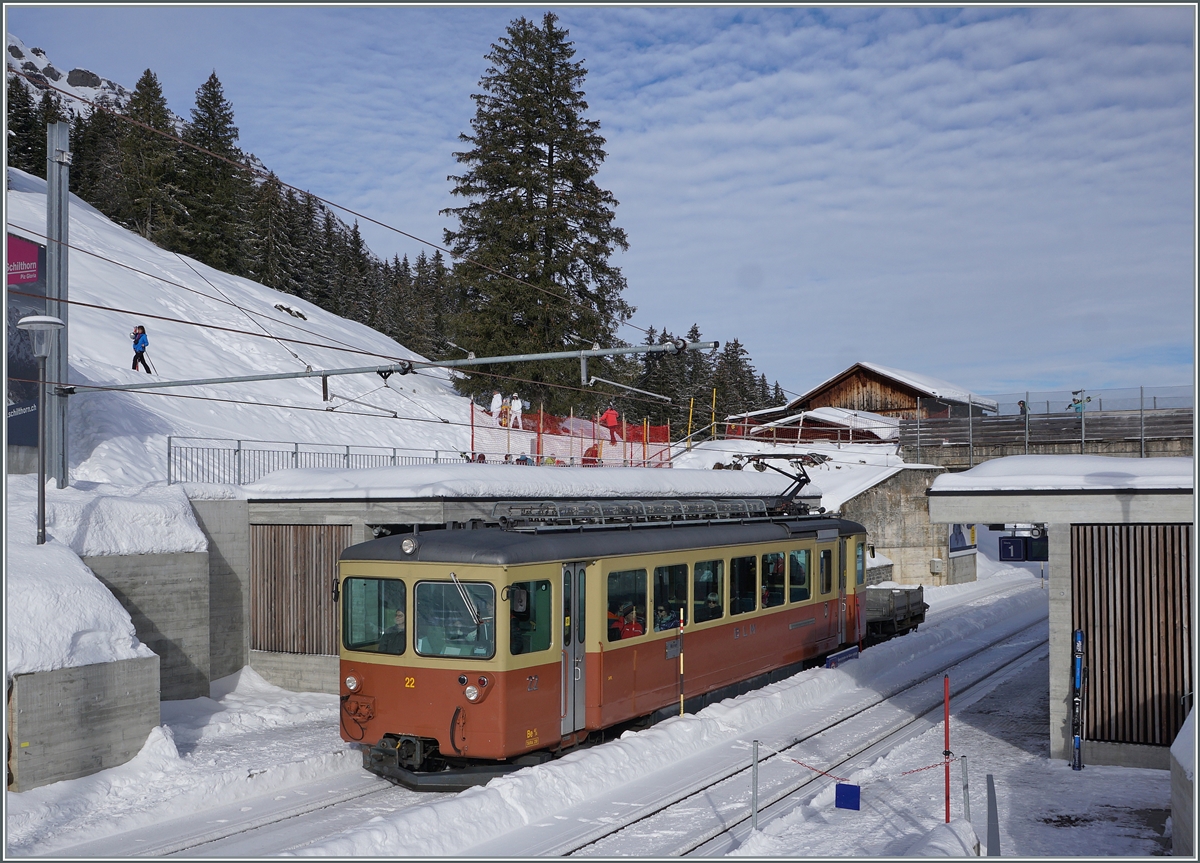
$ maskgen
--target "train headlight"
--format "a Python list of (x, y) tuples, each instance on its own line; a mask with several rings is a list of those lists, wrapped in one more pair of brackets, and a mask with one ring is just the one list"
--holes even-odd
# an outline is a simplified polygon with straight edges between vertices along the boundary
[(346, 677), (344, 682), (347, 689), (352, 692), (357, 692), (361, 685), (361, 681), (355, 675), (351, 674)]
[(464, 689), (464, 693), (469, 702), (473, 702), (477, 701), (480, 695), (479, 689), (474, 685), (469, 685)]
[(401, 543), (401, 548), (402, 552), (408, 555), (412, 555), (416, 550), (418, 545), (416, 540), (410, 537), (404, 538)]

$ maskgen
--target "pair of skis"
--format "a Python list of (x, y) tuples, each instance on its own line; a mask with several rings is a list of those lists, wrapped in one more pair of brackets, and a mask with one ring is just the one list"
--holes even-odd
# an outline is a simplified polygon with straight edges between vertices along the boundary
[(1084, 664), (1084, 633), (1080, 630), (1075, 630), (1073, 634), (1072, 661), (1072, 761), (1071, 765), (1073, 770), (1083, 770), (1082, 755), (1082, 743), (1085, 719), (1084, 696), (1086, 690), (1088, 670)]

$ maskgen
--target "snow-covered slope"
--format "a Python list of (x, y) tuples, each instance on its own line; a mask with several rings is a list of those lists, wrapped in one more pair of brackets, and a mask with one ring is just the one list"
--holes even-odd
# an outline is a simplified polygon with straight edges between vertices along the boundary
[[(369, 327), (340, 318), (300, 299), (224, 273), (162, 249), (110, 221), (74, 196), (71, 203), (69, 286), (69, 356), (72, 384), (112, 385), (149, 380), (145, 372), (132, 372), (130, 332), (135, 324), (145, 324), (151, 345), (147, 353), (159, 379), (178, 380), (382, 365), (419, 356)], [(470, 449), (470, 401), (454, 392), (445, 370), (426, 370), (385, 380), (371, 374), (329, 378), (331, 401), (323, 402), (320, 378), (168, 389), (155, 392), (111, 392), (80, 389), (69, 401), (69, 443), (72, 480), (133, 484), (165, 480), (167, 435), (447, 450)], [(45, 230), (45, 182), (10, 168), (6, 212), (9, 231), (37, 242)], [(277, 303), (301, 312), (303, 319), (275, 307)]]

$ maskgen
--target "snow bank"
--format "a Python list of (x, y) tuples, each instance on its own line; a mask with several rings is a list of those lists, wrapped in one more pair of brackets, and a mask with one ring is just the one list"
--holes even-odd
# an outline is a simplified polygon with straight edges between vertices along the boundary
[(990, 490), (1094, 490), (1189, 489), (1194, 487), (1194, 463), (1191, 457), (1134, 458), (1085, 455), (1019, 455), (991, 460), (964, 472), (940, 475), (933, 483), (932, 490), (938, 492)]
[(243, 489), (250, 499), (280, 499), (318, 496), (338, 499), (436, 498), (440, 497), (503, 498), (571, 497), (578, 498), (633, 498), (645, 496), (726, 497), (779, 495), (790, 484), (787, 478), (773, 472), (708, 471), (638, 468), (600, 468), (467, 464), (469, 463), (387, 467), (353, 470), (314, 468), (277, 471)]
[(153, 730), (139, 754), (128, 763), (90, 775), (7, 796), (5, 838), (8, 854), (70, 856), (71, 845), (157, 824), (231, 802), (268, 795), (314, 778), (361, 771), (361, 755), (337, 736), (337, 695), (289, 692), (270, 685), (248, 667), (240, 672), (211, 684), (212, 697), (163, 703), (162, 725)]
[(954, 819), (950, 823), (937, 825), (923, 838), (910, 847), (904, 856), (911, 857), (963, 857), (980, 856), (980, 842), (972, 824), (964, 819)]
[[(48, 483), (46, 494), (46, 535), (67, 546), (79, 556), (190, 552), (207, 551), (207, 539), (197, 523), (189, 501), (182, 488), (163, 484), (148, 484), (125, 486), (84, 482), (77, 482), (61, 490)], [(36, 475), (21, 475), (8, 478), (8, 512), (11, 520), (14, 510), (22, 512), (36, 537)]]
[[(36, 545), (36, 478), (31, 476), (9, 476), (7, 499), (5, 637), (6, 676), (9, 680), (13, 675), (149, 656), (154, 654), (138, 640), (129, 614), (67, 544), (50, 537), (45, 545)], [(71, 534), (84, 547), (89, 547), (85, 519), (66, 522), (84, 526)], [(58, 489), (47, 489), (48, 525), (51, 500), (58, 498)], [(106, 536), (116, 532), (100, 532)]]
[(842, 669), (813, 669), (743, 696), (712, 705), (697, 714), (670, 718), (640, 733), (629, 732), (607, 745), (569, 754), (558, 761), (518, 771), (448, 799), (379, 818), (294, 853), (319, 856), (453, 856), (481, 842), (480, 837), (495, 837), (502, 845), (503, 834), (628, 783), (627, 778), (673, 768), (682, 760), (804, 709), (818, 707), (837, 694), (853, 692), (865, 681), (885, 672), (894, 680), (937, 662), (940, 648), (961, 642), (995, 623), (1017, 628), (1047, 617), (1045, 593), (1029, 588), (1003, 602), (988, 605), (868, 651)]
[(1195, 740), (1194, 707), (1189, 713), (1170, 748), (1171, 754), (1175, 761), (1185, 770), (1188, 780), (1193, 780), (1195, 760), (1194, 758)]
[(893, 561), (889, 558), (877, 552), (867, 555), (865, 567), (868, 570), (893, 565)]

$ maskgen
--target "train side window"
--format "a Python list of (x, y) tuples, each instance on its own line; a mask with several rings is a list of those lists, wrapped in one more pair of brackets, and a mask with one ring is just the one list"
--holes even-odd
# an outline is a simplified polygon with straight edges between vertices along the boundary
[(342, 584), (342, 639), (346, 648), (352, 650), (386, 653), (396, 655), (404, 653), (406, 646), (406, 584), (402, 581), (391, 579), (361, 578), (347, 578)]
[(511, 609), (509, 615), (509, 636), (510, 654), (515, 655), (544, 651), (550, 648), (553, 628), (551, 610), (551, 587), (549, 579), (514, 583), (511, 587), (522, 589), (527, 592), (528, 601), (524, 610), (520, 612)]
[(607, 578), (608, 626), (608, 640), (613, 641), (635, 637), (646, 633), (646, 598), (647, 590), (645, 569), (611, 572)]
[[(420, 582), (414, 590), (414, 613), (415, 619), (414, 640), (417, 653), (424, 656), (449, 656), (481, 659), (490, 658), (495, 654), (495, 590), (491, 584), (474, 582)], [(468, 608), (460, 588), (469, 600), (474, 611)]]
[(721, 618), (724, 613), (724, 560), (696, 562), (693, 571), (693, 585), (694, 619), (697, 623)]
[(757, 607), (757, 558), (753, 556), (732, 558), (730, 562), (730, 614), (734, 615), (754, 611)]
[(819, 551), (820, 589), (821, 594), (829, 594), (832, 590), (832, 576), (833, 572), (832, 561), (832, 550), (828, 549)]
[(808, 600), (811, 594), (810, 575), (811, 570), (810, 553), (808, 549), (792, 550), (789, 555), (789, 602), (799, 602)]
[(762, 554), (762, 608), (769, 608), (784, 604), (785, 592), (785, 577), (784, 556), (782, 552)]
[(686, 563), (667, 566), (656, 567), (653, 572), (654, 596), (654, 612), (653, 623), (654, 631), (662, 631), (679, 628), (681, 615), (686, 625), (687, 580), (688, 570)]
[(859, 541), (856, 545), (856, 585), (863, 585), (865, 580), (865, 544)]

